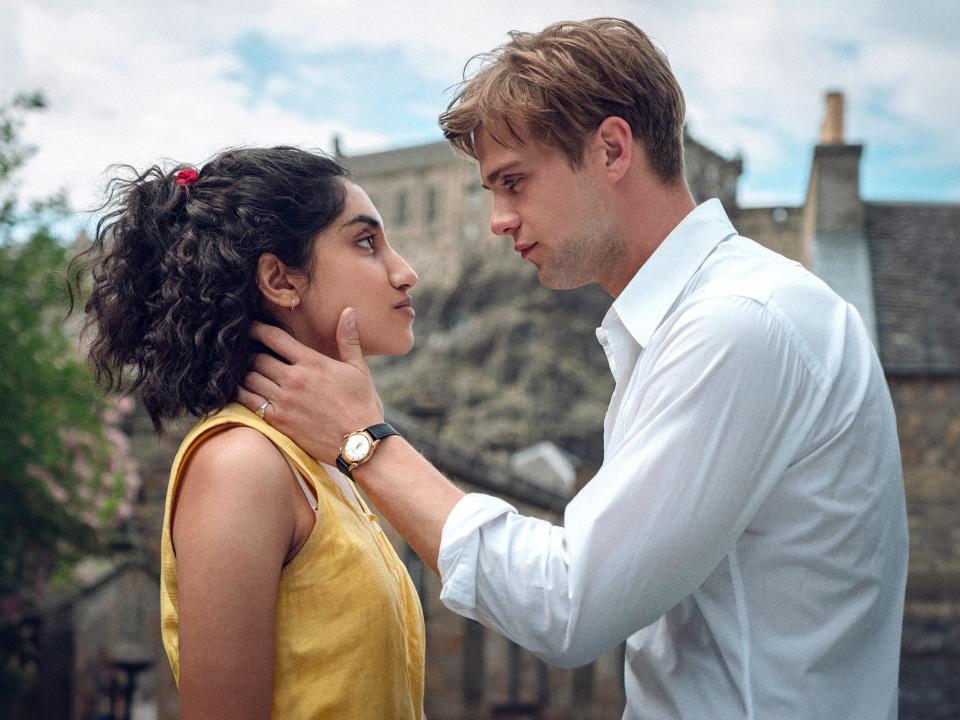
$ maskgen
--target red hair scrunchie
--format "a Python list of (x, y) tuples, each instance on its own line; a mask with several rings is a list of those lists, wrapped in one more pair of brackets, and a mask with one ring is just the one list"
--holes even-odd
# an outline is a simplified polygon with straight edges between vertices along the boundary
[(178, 186), (182, 186), (189, 187), (198, 179), (199, 175), (198, 170), (191, 168), (186, 168), (178, 171), (175, 175), (175, 184)]

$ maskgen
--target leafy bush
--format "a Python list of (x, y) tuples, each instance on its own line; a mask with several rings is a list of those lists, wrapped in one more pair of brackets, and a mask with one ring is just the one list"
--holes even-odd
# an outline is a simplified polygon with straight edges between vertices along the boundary
[[(71, 217), (62, 194), (24, 207), (16, 195), (15, 175), (33, 151), (18, 139), (23, 113), (44, 107), (42, 95), (17, 97), (11, 104), (0, 106), (0, 698), (12, 698), (29, 683), (29, 648), (25, 647), (24, 622), (38, 608), (49, 591), (72, 583), (74, 566), (81, 557), (108, 551), (111, 539), (131, 513), (139, 481), (118, 421), (128, 407), (125, 399), (102, 398), (79, 351), (77, 321), (67, 322), (68, 300), (65, 271), (72, 252), (53, 231)], [(0, 700), (0, 715), (7, 716)]]

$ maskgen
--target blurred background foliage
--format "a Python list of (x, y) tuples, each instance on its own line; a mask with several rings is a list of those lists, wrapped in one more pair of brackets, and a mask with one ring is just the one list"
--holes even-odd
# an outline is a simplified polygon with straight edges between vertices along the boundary
[(58, 228), (68, 227), (69, 209), (62, 193), (26, 206), (17, 197), (17, 174), (34, 150), (20, 138), (25, 113), (42, 111), (46, 102), (40, 93), (21, 95), (0, 107), (0, 400), (0, 665), (0, 717), (12, 716), (12, 704), (31, 684), (30, 640), (23, 624), (59, 591), (67, 591), (78, 581), (74, 570), (82, 558), (110, 552), (122, 536), (138, 487), (138, 475), (118, 423), (129, 404), (123, 399), (103, 398), (79, 352), (79, 318), (68, 316), (70, 304), (65, 271), (75, 250), (73, 238), (58, 237)]

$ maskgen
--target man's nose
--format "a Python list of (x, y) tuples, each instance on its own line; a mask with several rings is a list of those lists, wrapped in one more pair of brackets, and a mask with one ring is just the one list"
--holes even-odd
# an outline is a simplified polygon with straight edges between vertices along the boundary
[(512, 210), (499, 208), (495, 206), (491, 215), (490, 222), (490, 229), (493, 234), (499, 236), (506, 236), (515, 234), (520, 225), (520, 215)]

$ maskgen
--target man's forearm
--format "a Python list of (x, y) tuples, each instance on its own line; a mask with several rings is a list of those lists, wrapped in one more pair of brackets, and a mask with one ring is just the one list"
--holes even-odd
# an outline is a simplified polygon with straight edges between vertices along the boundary
[(442, 531), (448, 515), (464, 494), (440, 473), (403, 438), (394, 436), (381, 441), (372, 459), (352, 471), (354, 479), (382, 515), (400, 534), (428, 566), (436, 572)]

